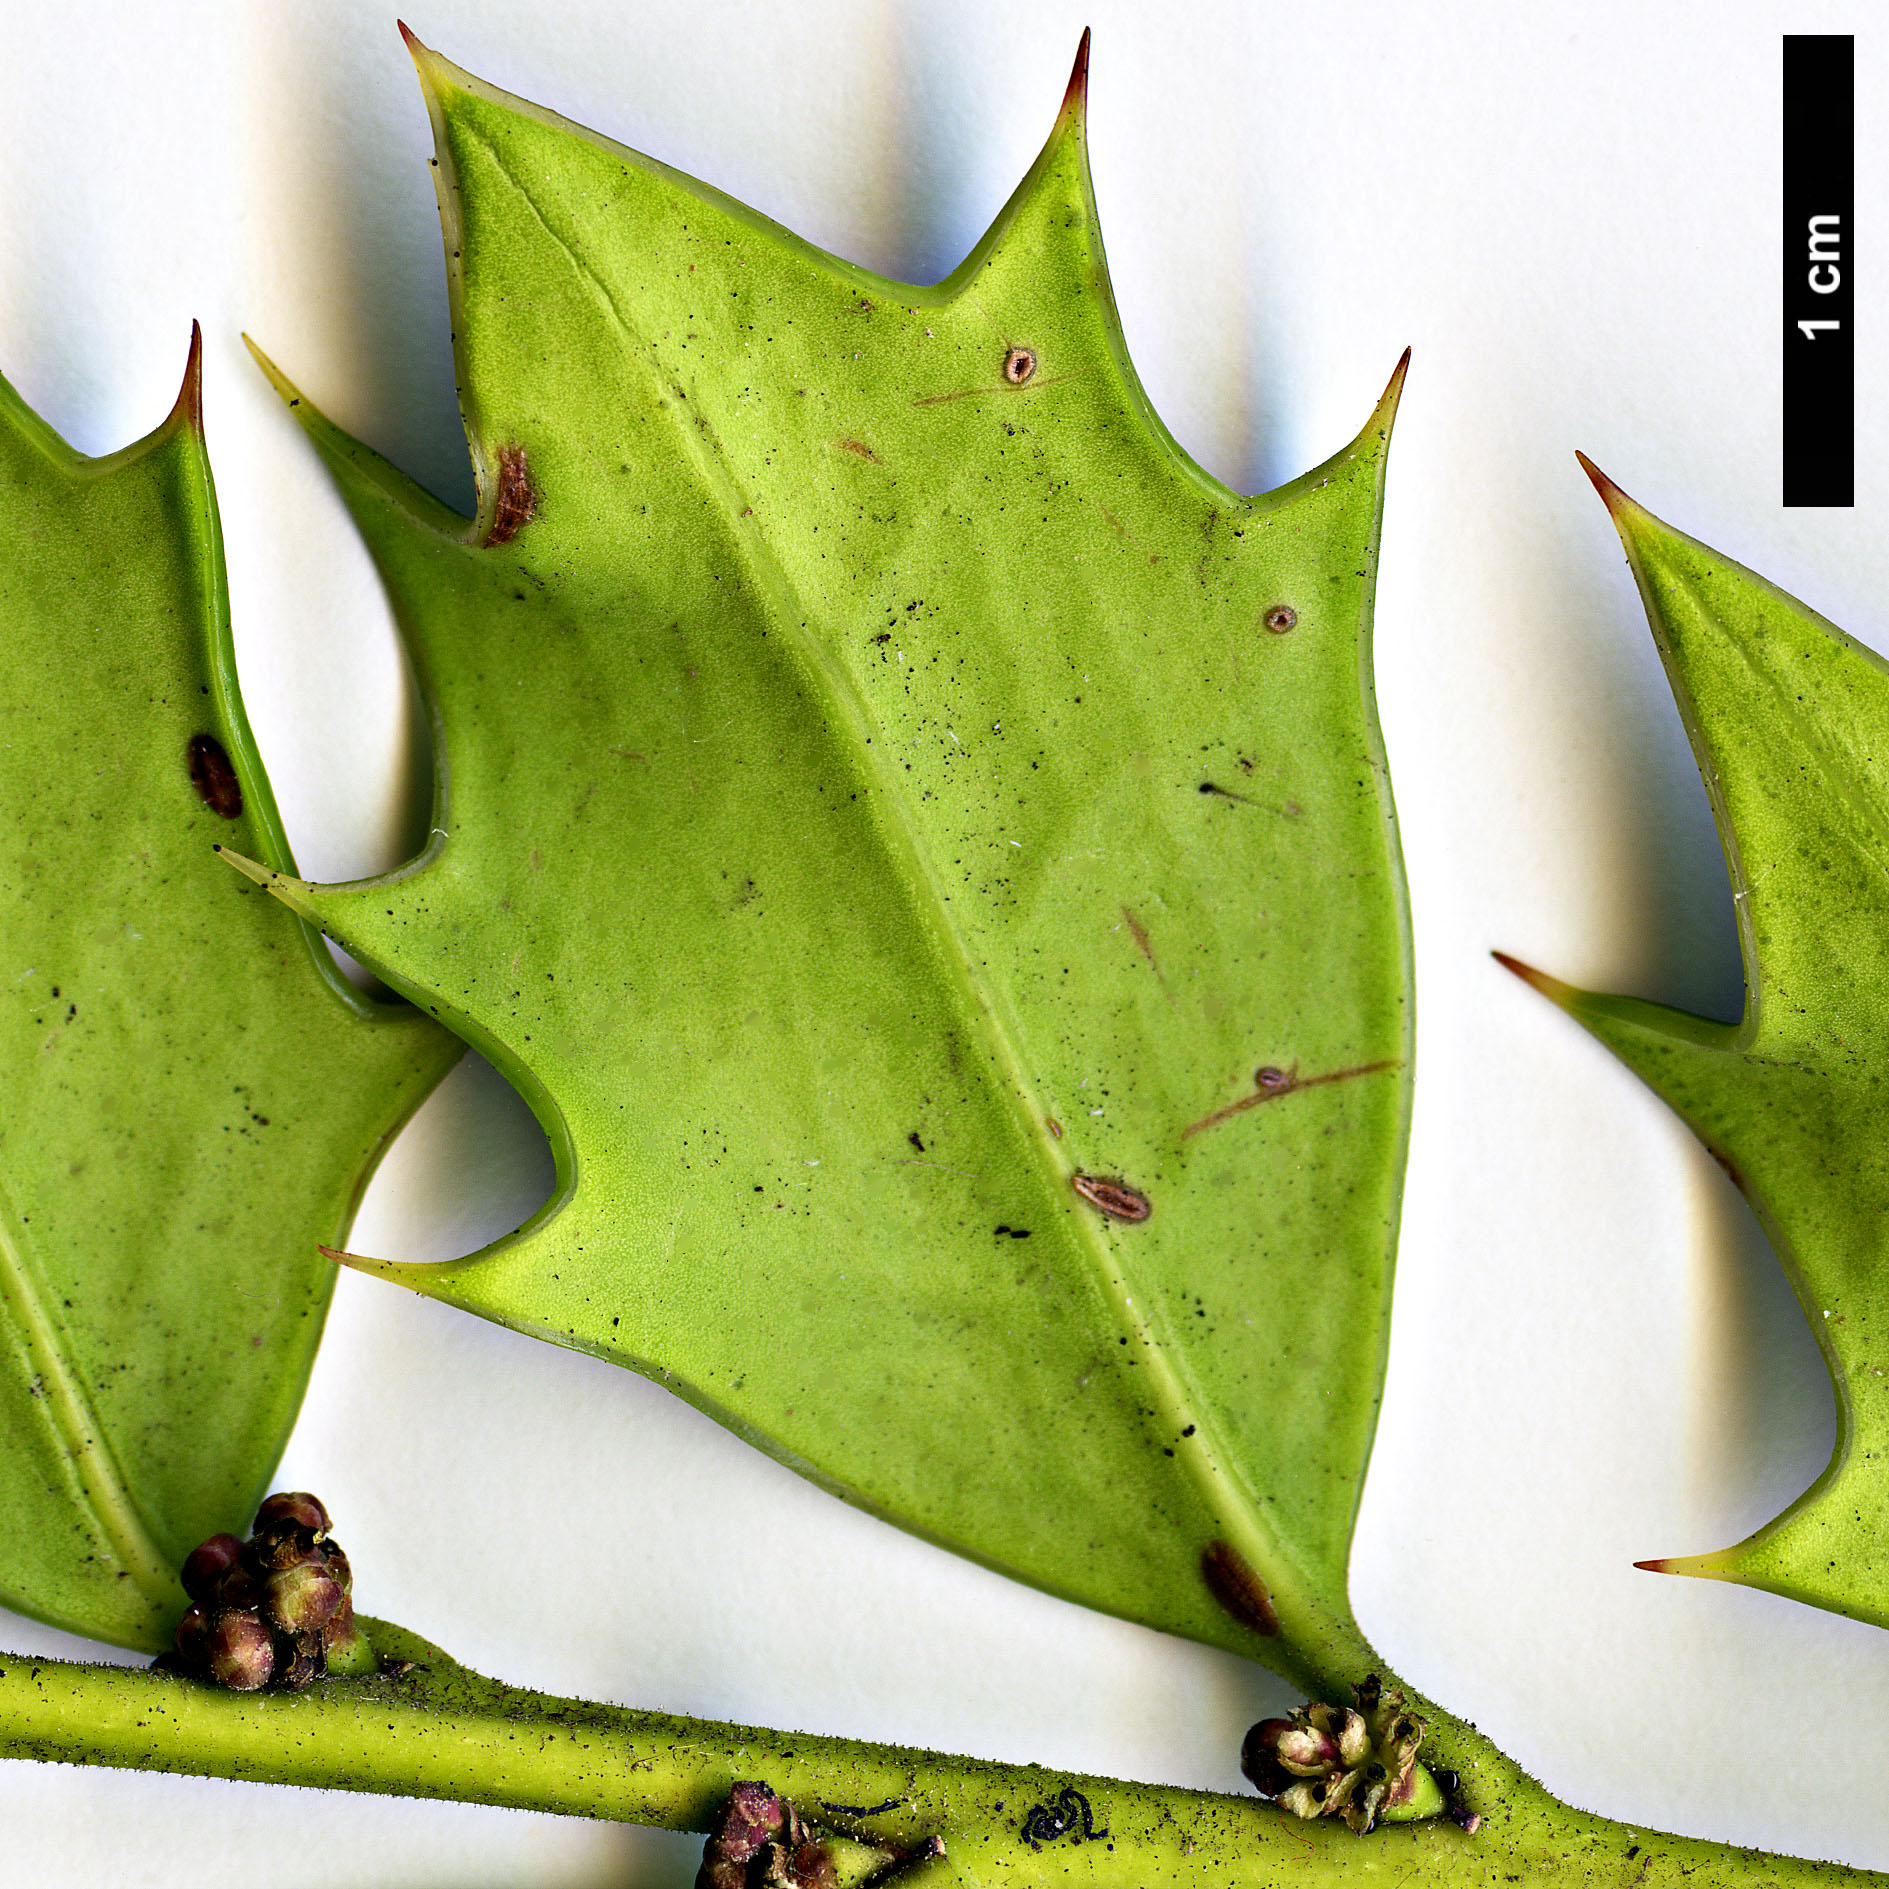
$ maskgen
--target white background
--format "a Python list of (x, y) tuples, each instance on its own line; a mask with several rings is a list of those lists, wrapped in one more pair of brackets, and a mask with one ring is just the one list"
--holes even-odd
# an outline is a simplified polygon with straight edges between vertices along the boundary
[[(741, 0), (412, 0), (415, 31), (468, 68), (710, 180), (849, 258), (920, 281), (945, 273), (1002, 203), (1048, 130), (1084, 18), (1095, 24), (1091, 123), (1097, 191), (1130, 344), (1154, 400), (1188, 450), (1243, 490), (1289, 478), (1350, 439), (1407, 342), (1416, 353), (1392, 457), (1378, 622), (1380, 695), (1413, 885), (1421, 1067), (1388, 1397), (1353, 1566), (1358, 1611), (1389, 1659), (1583, 1804), (1681, 1829), (1889, 1867), (1889, 1636), (1754, 1592), (1633, 1572), (1632, 1559), (1725, 1546), (1784, 1505), (1821, 1467), (1834, 1429), (1830, 1393), (1804, 1324), (1740, 1202), (1657, 1101), (1487, 955), (1497, 945), (1573, 979), (1730, 1014), (1740, 993), (1728, 894), (1707, 811), (1611, 528), (1572, 460), (1578, 445), (1642, 500), (1880, 645), (1889, 637), (1889, 428), (1882, 423), (1882, 57), (1859, 44), (1860, 438), (1855, 510), (1787, 513), (1778, 505), (1778, 81), (1781, 31), (1852, 31), (1853, 15), (1818, 5), (1240, 5), (1237, 0), (811, 0), (800, 10)], [(276, 5), (0, 2), (0, 368), (68, 439), (97, 454), (149, 430), (172, 403), (193, 315), (207, 331), (207, 403), (248, 703), (305, 871), (350, 878), (403, 856), (422, 778), (385, 605), (312, 455), (239, 346), (247, 327), (330, 413), (450, 497), (466, 501), (423, 106), (388, 10), (347, 0)], [(1244, 1725), (1283, 1696), (1250, 1667), (1023, 1591), (843, 1508), (642, 1381), (347, 1275), (281, 1483), (321, 1491), (355, 1562), (362, 1602), (512, 1681), (631, 1703), (1229, 1788)], [(690, 1841), (514, 1813), (10, 1763), (0, 1773), (8, 1879), (46, 1885), (686, 1884)], [(446, 1258), (514, 1225), (548, 1184), (542, 1138), (491, 1072), (461, 1070), (426, 1109), (377, 1180), (352, 1244), (381, 1255)], [(81, 1643), (0, 1617), (0, 1646), (80, 1655)]]

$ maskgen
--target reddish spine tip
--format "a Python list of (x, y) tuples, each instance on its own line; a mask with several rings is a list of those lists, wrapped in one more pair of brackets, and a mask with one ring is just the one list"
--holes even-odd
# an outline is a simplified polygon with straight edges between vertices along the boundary
[(396, 24), (403, 41), (411, 54), (423, 49), (423, 44), (403, 20), (397, 20)]
[(1649, 1560), (1637, 1561), (1632, 1564), (1636, 1569), (1659, 1573), (1671, 1573), (1670, 1561), (1663, 1559)]
[(1074, 64), (1065, 94), (1062, 109), (1064, 113), (1073, 113), (1080, 117), (1085, 111), (1091, 36), (1091, 28), (1085, 27), (1082, 32)]
[(1394, 409), (1400, 400), (1411, 359), (1411, 349), (1407, 346), (1401, 355), (1388, 381), (1378, 404), (1380, 410)]
[(203, 431), (202, 382), (203, 343), (200, 323), (193, 319), (191, 337), (186, 366), (172, 417), (200, 435)]
[(1538, 990), (1547, 992), (1553, 981), (1547, 975), (1515, 957), (1499, 950), (1492, 950), (1491, 956), (1509, 972)]
[(1624, 508), (1634, 503), (1622, 490), (1583, 453), (1577, 450), (1576, 455), (1577, 461), (1612, 514), (1616, 515)]

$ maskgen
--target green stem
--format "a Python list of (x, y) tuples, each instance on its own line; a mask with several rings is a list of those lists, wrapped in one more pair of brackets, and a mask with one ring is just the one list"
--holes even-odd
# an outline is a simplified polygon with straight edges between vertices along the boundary
[[(1632, 1889), (1883, 1880), (1836, 1865), (1789, 1860), (1609, 1822), (1558, 1804), (1468, 1727), (1441, 1714), (1431, 1740), (1464, 1777), (1466, 1797), (1486, 1818), (1473, 1837), (1446, 1821), (1386, 1827), (1361, 1840), (1330, 1822), (1301, 1823), (1254, 1797), (1224, 1796), (819, 1737), (798, 1736), (548, 1697), (480, 1678), (399, 1627), (365, 1622), (378, 1648), (419, 1664), (406, 1676), (327, 1681), (304, 1693), (239, 1695), (150, 1670), (0, 1657), (0, 1755), (478, 1802), (704, 1831), (736, 1780), (764, 1780), (833, 1838), (843, 1883), (861, 1883), (937, 1835), (947, 1852), (899, 1877), (900, 1885), (978, 1884), (985, 1889), (1198, 1889), (1205, 1884), (1316, 1886), (1344, 1881), (1480, 1886), (1548, 1879)], [(1022, 1831), (1030, 1813), (1069, 1791), (1085, 1800), (1093, 1840), (1076, 1827), (1033, 1846)]]

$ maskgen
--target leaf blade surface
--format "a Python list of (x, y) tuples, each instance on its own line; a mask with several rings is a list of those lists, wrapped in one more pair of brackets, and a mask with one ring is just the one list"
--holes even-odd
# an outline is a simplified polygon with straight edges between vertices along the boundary
[(927, 289), (840, 264), (710, 190), (482, 84), (423, 50), (481, 515), (468, 527), (300, 403), (381, 567), (435, 718), (441, 766), (432, 846), (401, 872), (346, 888), (264, 881), (494, 1059), (540, 1112), (559, 1163), (558, 1195), (519, 1235), (450, 1266), (383, 1268), (417, 1289), (651, 1373), (830, 1488), (963, 1552), (1079, 1600), (1286, 1663), (1353, 1658), (1343, 1567), (1377, 1400), (1408, 1095), (1409, 1016), (1401, 879), (1369, 688), (1368, 624), (1385, 440), (1400, 375), (1357, 443), (1292, 488), (1243, 500), (1194, 467), (1152, 419), (1120, 341), (1090, 195), (1078, 89), (1033, 172), (964, 266)]
[(1879, 1555), (1889, 1448), (1889, 1386), (1880, 1364), (1885, 1321), (1882, 1224), (1889, 1205), (1889, 1162), (1879, 1140), (1889, 1055), (1889, 808), (1889, 669), (1875, 653), (1766, 580), (1662, 522), (1587, 465), (1620, 533), (1714, 810), (1731, 880), (1747, 989), (1741, 1020), (1725, 1024), (1633, 998), (1595, 995), (1518, 968), (1611, 1048), (1685, 1119), (1738, 1186), (1764, 1225), (1821, 1349), (1836, 1392), (1838, 1435), (1830, 1463), (1802, 1497), (1744, 1541), (1722, 1550), (1641, 1564), (1657, 1570), (1738, 1581), (1889, 1626)]
[(406, 1006), (369, 1004), (344, 983), (317, 937), (217, 867), (211, 845), (228, 840), (288, 864), (288, 853), (236, 691), (217, 520), (197, 405), (199, 354), (195, 343), (183, 395), (163, 427), (122, 453), (94, 461), (72, 452), (0, 381), (0, 490), (9, 524), (0, 571), (9, 656), (0, 671), (0, 762), (9, 817), (0, 846), (0, 1069), (0, 1601), (58, 1626), (133, 1647), (160, 1648), (184, 1602), (175, 1573), (187, 1551), (215, 1531), (245, 1528), (299, 1406), (333, 1280), (317, 1246), (344, 1228), (381, 1148), (459, 1052), (450, 1037)]

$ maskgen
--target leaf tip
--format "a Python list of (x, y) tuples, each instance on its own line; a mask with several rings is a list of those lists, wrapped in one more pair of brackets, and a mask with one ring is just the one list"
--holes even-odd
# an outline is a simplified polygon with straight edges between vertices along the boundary
[(384, 1259), (320, 1245), (317, 1250), (334, 1265), (401, 1286), (422, 1296), (450, 1304), (459, 1302), (447, 1283), (458, 1270), (456, 1266)]
[(1503, 951), (1493, 949), (1490, 954), (1502, 967), (1552, 1001), (1565, 1007), (1578, 995), (1574, 987)]
[(320, 921), (306, 896), (313, 890), (310, 884), (258, 861), (249, 858), (221, 844), (214, 844), (212, 850), (221, 860), (261, 887), (298, 915), (319, 928)]
[(1372, 425), (1387, 431), (1395, 416), (1407, 377), (1412, 355), (1411, 347), (1405, 346), (1373, 414)]
[(266, 886), (271, 878), (278, 876), (271, 869), (221, 844), (212, 844), (212, 852), (224, 862), (255, 882)]
[(455, 70), (450, 62), (420, 39), (404, 22), (397, 20), (398, 29), (421, 82), (423, 90), (430, 98), (437, 98), (444, 77)]
[(1631, 498), (1585, 454), (1577, 450), (1576, 459), (1617, 524), (1630, 516), (1644, 515), (1644, 508)]
[(299, 408), (303, 402), (299, 390), (248, 333), (244, 332), (241, 339), (252, 358), (275, 390), (292, 409)]
[(1733, 1548), (1697, 1555), (1668, 1557), (1634, 1562), (1634, 1568), (1659, 1574), (1723, 1580), (1745, 1585), (1747, 1577), (1739, 1571), (1736, 1564), (1740, 1550)]
[(203, 343), (200, 323), (193, 319), (186, 364), (179, 392), (167, 424), (186, 429), (200, 437), (203, 432), (202, 379)]
[(413, 1270), (411, 1266), (403, 1262), (372, 1257), (318, 1244), (317, 1251), (337, 1267), (350, 1269), (367, 1275), (390, 1278), (399, 1283), (410, 1283), (403, 1275)]
[(1088, 75), (1091, 41), (1091, 28), (1085, 26), (1081, 34), (1077, 51), (1059, 115), (1069, 117), (1079, 123), (1086, 121)]

